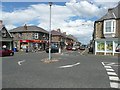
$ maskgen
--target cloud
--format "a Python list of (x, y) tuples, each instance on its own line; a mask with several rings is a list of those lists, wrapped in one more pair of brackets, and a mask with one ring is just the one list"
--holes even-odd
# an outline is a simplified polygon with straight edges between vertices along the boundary
[[(75, 0), (71, 0), (71, 1), (66, 3), (65, 6), (55, 5), (53, 3), (52, 8), (52, 24), (52, 29), (56, 29), (60, 28), (62, 32), (67, 32), (67, 34), (71, 34), (77, 37), (81, 42), (88, 43), (91, 38), (93, 31), (93, 27), (94, 21), (90, 20), (90, 19), (95, 17), (98, 18), (105, 14), (107, 10), (109, 5), (107, 4), (95, 2), (91, 3), (90, 0), (84, 1), (75, 2), (77, 1)], [(33, 25), (36, 25), (45, 29), (45, 30), (49, 30), (49, 10), (50, 9), (48, 5), (46, 4), (33, 4), (35, 5), (31, 5), (28, 7), (23, 9), (19, 9), (15, 10), (12, 12), (8, 12), (2, 11), (2, 17), (0, 17), (0, 19), (3, 19), (5, 24), (8, 29), (9, 30), (15, 27), (17, 27), (18, 23), (20, 25), (26, 24), (25, 23)], [(76, 16), (80, 18), (73, 20), (72, 21), (71, 17), (76, 17)], [(111, 5), (111, 7), (113, 6), (115, 5)], [(34, 23), (37, 22), (37, 24)], [(83, 19), (84, 18), (86, 19)]]

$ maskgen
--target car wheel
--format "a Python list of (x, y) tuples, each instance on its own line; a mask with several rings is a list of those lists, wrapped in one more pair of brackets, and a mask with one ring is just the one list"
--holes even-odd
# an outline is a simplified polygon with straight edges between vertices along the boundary
[(13, 56), (14, 54), (15, 53), (10, 53), (10, 56)]

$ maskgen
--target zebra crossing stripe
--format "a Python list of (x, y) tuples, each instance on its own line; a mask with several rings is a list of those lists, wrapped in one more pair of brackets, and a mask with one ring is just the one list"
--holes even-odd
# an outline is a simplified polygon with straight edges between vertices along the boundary
[(113, 68), (110, 66), (103, 66), (106, 68)]
[(120, 84), (116, 82), (110, 82), (111, 89), (112, 88), (120, 88)]
[(108, 65), (108, 64), (106, 65), (103, 61), (102, 63), (106, 70), (109, 77), (110, 83), (110, 87), (113, 88), (120, 88), (120, 82), (119, 84), (120, 79), (119, 78), (115, 72), (112, 68), (113, 67), (109, 66), (110, 65), (114, 64), (112, 63)]
[(113, 81), (120, 81), (120, 79), (118, 77), (114, 76), (109, 76), (109, 79)]
[(112, 69), (105, 69), (108, 71), (115, 71)]
[(117, 76), (118, 75), (114, 72), (107, 72), (108, 75), (113, 75)]

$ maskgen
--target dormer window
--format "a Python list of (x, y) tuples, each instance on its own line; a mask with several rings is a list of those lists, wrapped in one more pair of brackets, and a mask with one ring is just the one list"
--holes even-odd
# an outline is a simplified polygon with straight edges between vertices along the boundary
[(104, 23), (104, 34), (110, 34), (115, 33), (116, 27), (116, 21), (114, 20), (105, 20)]

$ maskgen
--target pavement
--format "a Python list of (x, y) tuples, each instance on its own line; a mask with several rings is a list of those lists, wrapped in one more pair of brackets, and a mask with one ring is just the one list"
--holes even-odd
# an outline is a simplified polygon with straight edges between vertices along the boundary
[[(41, 60), (48, 58), (48, 53), (46, 53), (43, 51), (44, 52), (31, 53), (25, 54), (27, 53), (15, 53), (15, 55), (13, 56), (3, 57), (2, 60), (2, 76), (3, 74), (2, 80), (2, 84), (3, 88), (118, 88), (119, 86), (119, 82), (118, 67), (120, 67), (118, 62), (118, 58), (116, 57), (104, 57), (92, 55), (81, 55), (81, 52), (79, 51), (65, 51), (60, 54), (52, 54), (52, 58), (56, 59), (57, 60), (56, 62), (46, 63), (42, 62)], [(111, 80), (110, 76), (111, 76), (108, 72), (106, 67), (104, 66), (110, 66), (114, 71), (115, 75), (111, 75), (115, 77)], [(118, 80), (115, 79), (117, 78)], [(113, 84), (116, 83), (118, 84)], [(112, 81), (112, 85), (111, 83)]]

